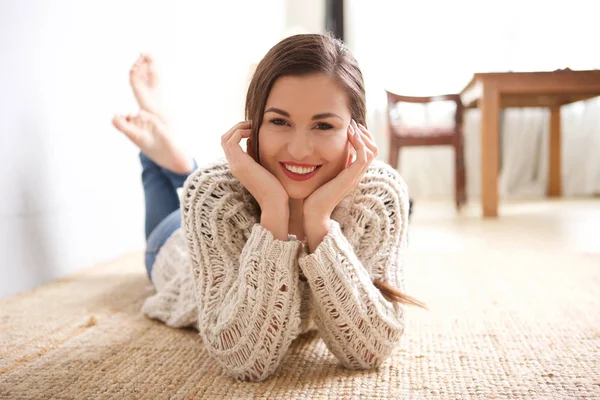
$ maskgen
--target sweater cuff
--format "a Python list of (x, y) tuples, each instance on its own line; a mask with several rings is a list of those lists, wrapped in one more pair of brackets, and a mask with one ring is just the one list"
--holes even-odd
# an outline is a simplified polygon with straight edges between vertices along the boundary
[[(285, 241), (275, 238), (271, 232), (258, 223), (256, 223), (253, 227), (244, 249), (256, 254), (257, 251), (268, 260), (272, 260), (276, 263), (282, 262), (287, 263), (295, 263), (300, 249), (301, 243), (296, 240), (289, 240)], [(242, 259), (246, 255), (242, 252)]]
[[(356, 281), (362, 274), (361, 278), (370, 281), (367, 271), (362, 268), (354, 268), (353, 266), (361, 265), (351, 246), (344, 235), (338, 222), (332, 219), (329, 231), (312, 254), (303, 253), (299, 259), (299, 264), (303, 273), (309, 281), (315, 281), (317, 278), (330, 275), (334, 273), (338, 275), (345, 276)], [(345, 259), (350, 262), (343, 264), (350, 270), (345, 270), (340, 259)]]

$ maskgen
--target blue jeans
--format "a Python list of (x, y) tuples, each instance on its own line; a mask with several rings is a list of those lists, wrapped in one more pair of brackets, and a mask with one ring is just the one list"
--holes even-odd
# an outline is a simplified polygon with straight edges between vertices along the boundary
[[(151, 271), (159, 251), (170, 236), (181, 226), (180, 203), (177, 189), (182, 187), (189, 174), (178, 174), (159, 166), (141, 152), (139, 156), (142, 166), (142, 182), (144, 190), (145, 204), (145, 233), (147, 244), (145, 255), (145, 263), (149, 279), (151, 279)], [(194, 170), (198, 167), (194, 159)]]

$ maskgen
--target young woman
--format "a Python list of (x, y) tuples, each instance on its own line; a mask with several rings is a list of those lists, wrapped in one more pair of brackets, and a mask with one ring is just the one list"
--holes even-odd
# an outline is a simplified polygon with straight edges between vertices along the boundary
[[(409, 205), (406, 185), (394, 169), (374, 159), (379, 151), (366, 125), (365, 93), (362, 75), (354, 57), (340, 41), (325, 35), (294, 35), (275, 45), (258, 65), (247, 92), (246, 118), (221, 137), (227, 160), (201, 168), (171, 140), (158, 100), (152, 63), (145, 55), (132, 68), (132, 84), (142, 110), (137, 116), (116, 116), (112, 123), (140, 147), (146, 200), (147, 272), (157, 291), (143, 305), (143, 313), (174, 327), (196, 327), (207, 350), (229, 375), (239, 379), (263, 380), (275, 372), (295, 337), (316, 328), (331, 351), (345, 367), (357, 369), (377, 367), (390, 355), (404, 331), (403, 304), (423, 305), (400, 291), (404, 288), (401, 254), (406, 242)], [(176, 188), (183, 186), (180, 206)], [(247, 138), (247, 152), (240, 145), (243, 138)]]

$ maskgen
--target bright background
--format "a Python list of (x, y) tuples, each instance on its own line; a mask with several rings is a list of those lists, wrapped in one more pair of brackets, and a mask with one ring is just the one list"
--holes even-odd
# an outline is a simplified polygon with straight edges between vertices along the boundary
[[(161, 72), (165, 99), (173, 119), (173, 130), (202, 164), (222, 156), (218, 137), (243, 118), (245, 92), (252, 68), (273, 44), (292, 33), (324, 31), (325, 0), (182, 1), (112, 0), (86, 2), (71, 0), (7, 0), (0, 3), (0, 298), (143, 248), (143, 199), (137, 150), (110, 125), (112, 114), (137, 111), (128, 83), (128, 69), (141, 50), (154, 53)], [(363, 69), (369, 97), (369, 123), (382, 150), (381, 157), (387, 159), (384, 87), (413, 95), (461, 91), (474, 72), (600, 68), (596, 4), (591, 1), (570, 1), (567, 7), (536, 1), (374, 1), (346, 0), (346, 38)], [(547, 112), (543, 110), (508, 110), (503, 117), (501, 197), (542, 196), (546, 175)], [(564, 189), (566, 196), (589, 196), (600, 191), (600, 104), (597, 99), (564, 107)], [(402, 156), (400, 169), (414, 198), (450, 198), (452, 193), (452, 152), (448, 149), (410, 149)], [(468, 115), (465, 127), (469, 195), (476, 200), (479, 190), (479, 116), (474, 111)]]

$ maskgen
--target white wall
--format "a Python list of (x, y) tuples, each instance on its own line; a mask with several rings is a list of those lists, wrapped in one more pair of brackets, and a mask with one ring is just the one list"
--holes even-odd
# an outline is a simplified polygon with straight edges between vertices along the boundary
[(325, 0), (287, 0), (285, 12), (286, 20), (286, 35), (309, 33), (325, 33)]
[(164, 78), (165, 98), (171, 107), (174, 129), (202, 163), (220, 156), (219, 136), (243, 117), (243, 105), (250, 64), (257, 61), (268, 48), (281, 38), (285, 23), (285, 3), (275, 0), (194, 2), (180, 1), (107, 0), (100, 2), (25, 0), (0, 1), (0, 185), (0, 299), (81, 269), (143, 247), (143, 197), (136, 149), (109, 124), (113, 113), (137, 111), (128, 84), (128, 69), (141, 50), (155, 53)]

